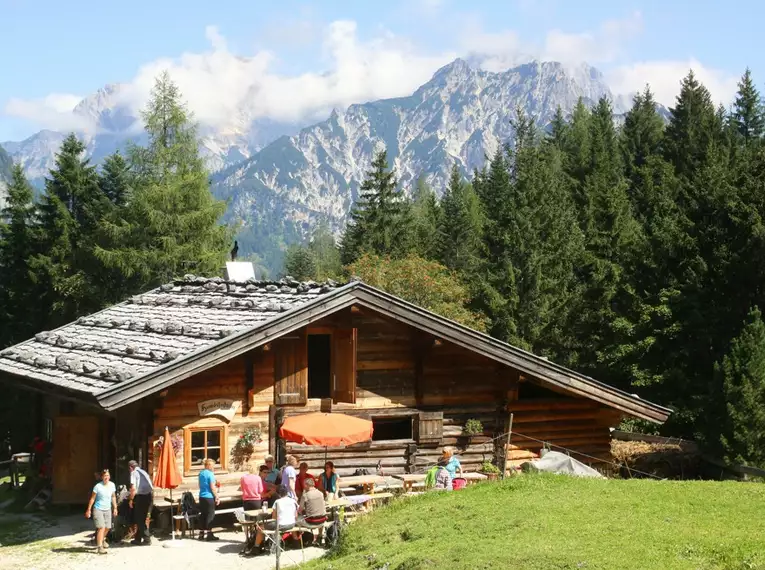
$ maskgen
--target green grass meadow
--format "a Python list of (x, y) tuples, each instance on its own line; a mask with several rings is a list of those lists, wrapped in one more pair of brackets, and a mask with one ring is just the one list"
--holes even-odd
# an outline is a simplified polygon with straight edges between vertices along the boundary
[(765, 570), (765, 485), (759, 483), (634, 480), (594, 480), (551, 475), (523, 475), (497, 483), (483, 483), (458, 492), (436, 493), (401, 499), (351, 523), (336, 551), (304, 567), (314, 569), (351, 570), (492, 569), (541, 570), (569, 569), (604, 570)]

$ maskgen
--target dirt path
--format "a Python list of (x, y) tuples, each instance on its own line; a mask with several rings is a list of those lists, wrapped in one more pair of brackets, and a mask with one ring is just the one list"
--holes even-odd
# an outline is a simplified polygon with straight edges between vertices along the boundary
[[(91, 570), (96, 565), (112, 568), (156, 568), (160, 569), (181, 568), (185, 570), (233, 570), (237, 569), (264, 570), (274, 568), (274, 556), (260, 556), (252, 558), (243, 558), (238, 555), (243, 543), (242, 532), (224, 531), (219, 533), (220, 541), (211, 543), (188, 539), (175, 541), (181, 545), (175, 548), (164, 547), (166, 540), (154, 540), (151, 546), (113, 545), (106, 556), (97, 555), (91, 541), (93, 530), (90, 522), (81, 517), (65, 517), (54, 519), (26, 515), (0, 518), (0, 569), (51, 570)], [(302, 560), (301, 550), (290, 550), (282, 554), (282, 566), (299, 564)], [(311, 547), (304, 550), (305, 560), (316, 558), (325, 553), (323, 549)]]

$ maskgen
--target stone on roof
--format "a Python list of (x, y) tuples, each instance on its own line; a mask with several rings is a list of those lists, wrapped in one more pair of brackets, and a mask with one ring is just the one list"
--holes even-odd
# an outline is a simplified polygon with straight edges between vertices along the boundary
[(95, 314), (83, 317), (57, 330), (38, 333), (33, 339), (0, 351), (0, 371), (22, 376), (84, 392), (97, 393), (116, 384), (136, 379), (166, 364), (202, 348), (213, 344), (237, 332), (258, 327), (284, 313), (327, 294), (339, 286), (336, 282), (300, 282), (290, 277), (275, 281), (228, 281), (218, 277), (206, 278), (188, 274), (183, 279), (168, 283)]

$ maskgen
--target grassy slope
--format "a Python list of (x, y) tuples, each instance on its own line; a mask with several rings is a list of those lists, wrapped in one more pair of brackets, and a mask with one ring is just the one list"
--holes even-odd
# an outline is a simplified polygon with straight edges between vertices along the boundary
[(753, 483), (665, 482), (646, 480), (583, 480), (559, 476), (527, 475), (499, 483), (485, 483), (460, 492), (436, 493), (400, 500), (352, 524), (339, 550), (327, 558), (308, 564), (306, 568), (413, 570), (430, 568), (461, 569), (512, 568), (518, 570), (552, 570), (556, 569), (659, 570), (765, 569), (765, 485)]

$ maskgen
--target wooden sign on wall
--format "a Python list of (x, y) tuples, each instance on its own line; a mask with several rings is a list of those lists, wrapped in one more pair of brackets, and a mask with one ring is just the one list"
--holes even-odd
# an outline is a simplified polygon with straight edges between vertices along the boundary
[(242, 402), (237, 400), (227, 399), (211, 399), (198, 403), (198, 410), (200, 417), (215, 416), (220, 416), (230, 422), (233, 418)]

